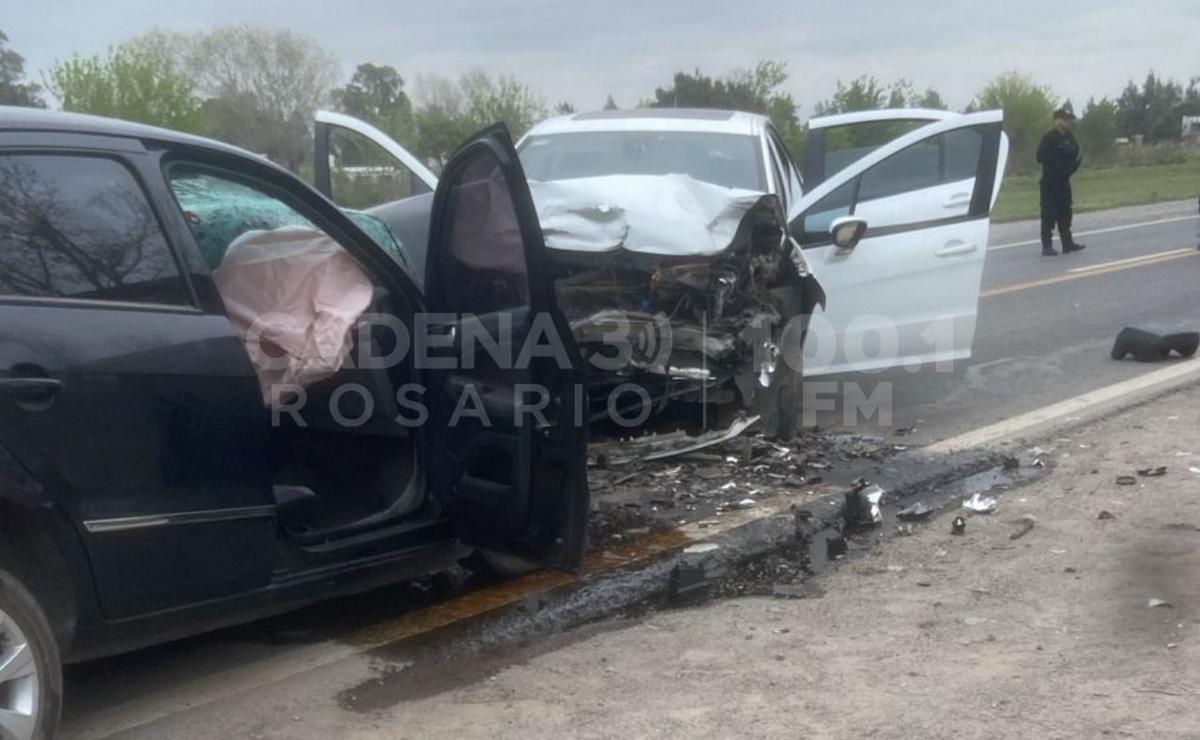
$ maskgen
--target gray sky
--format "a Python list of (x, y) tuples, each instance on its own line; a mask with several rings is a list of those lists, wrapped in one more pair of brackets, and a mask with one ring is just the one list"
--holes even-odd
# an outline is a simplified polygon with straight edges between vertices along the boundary
[(600, 2), (481, 0), (359, 0), (352, 2), (297, 0), (8, 0), (0, 24), (33, 73), (74, 52), (91, 54), (154, 26), (183, 30), (240, 22), (286, 26), (314, 37), (338, 57), (348, 75), (359, 61), (392, 64), (413, 84), (420, 74), (454, 75), (476, 65), (492, 72), (510, 72), (531, 86), (550, 104), (567, 99), (582, 110), (600, 107), (610, 91), (622, 106), (631, 106), (682, 67), (717, 75), (767, 57), (786, 61), (791, 75), (788, 85), (807, 117), (815, 102), (830, 95), (836, 83), (869, 71), (885, 82), (903, 76), (920, 88), (935, 86), (955, 108), (964, 106), (983, 83), (1008, 68), (1030, 72), (1080, 108), (1089, 95), (1116, 96), (1128, 78), (1142, 79), (1148, 69), (1184, 81), (1200, 74), (1200, 57), (1195, 53), (1200, 20), (1200, 2), (1193, 0), (1000, 0), (967, 2), (951, 0), (776, 0), (612, 0)]

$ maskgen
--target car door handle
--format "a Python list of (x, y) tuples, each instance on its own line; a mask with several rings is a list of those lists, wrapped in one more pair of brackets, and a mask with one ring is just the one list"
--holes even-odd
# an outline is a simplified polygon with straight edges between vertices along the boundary
[(966, 192), (959, 192), (961, 193), (956, 193), (950, 197), (943, 207), (946, 209), (958, 208), (964, 205), (968, 205), (971, 198), (971, 194)]
[(977, 243), (970, 243), (955, 241), (947, 244), (937, 251), (936, 255), (940, 257), (947, 257), (966, 254), (973, 252), (978, 248)]
[(9, 377), (0, 379), (0, 392), (11, 396), (18, 401), (29, 402), (37, 402), (49, 400), (60, 392), (63, 385), (61, 381), (53, 378), (39, 377)]

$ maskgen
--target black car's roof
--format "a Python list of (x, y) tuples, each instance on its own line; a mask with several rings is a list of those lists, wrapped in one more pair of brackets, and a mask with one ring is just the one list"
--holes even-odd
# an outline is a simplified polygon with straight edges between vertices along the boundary
[(118, 119), (83, 114), (23, 107), (0, 106), (0, 131), (31, 131), (111, 136), (199, 146), (262, 159), (258, 156), (234, 146), (200, 136)]

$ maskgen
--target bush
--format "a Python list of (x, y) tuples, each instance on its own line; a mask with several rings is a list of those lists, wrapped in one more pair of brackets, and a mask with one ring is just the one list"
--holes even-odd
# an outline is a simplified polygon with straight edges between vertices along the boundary
[(1159, 144), (1143, 146), (1122, 146), (1118, 148), (1116, 158), (1116, 166), (1135, 167), (1170, 164), (1183, 164), (1189, 161), (1189, 156), (1186, 150), (1178, 144)]

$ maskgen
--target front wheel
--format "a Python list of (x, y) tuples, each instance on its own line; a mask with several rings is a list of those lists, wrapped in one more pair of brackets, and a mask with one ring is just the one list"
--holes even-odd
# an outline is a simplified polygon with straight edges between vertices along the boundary
[(56, 734), (61, 709), (62, 671), (58, 648), (47, 619), (35, 599), (22, 584), (6, 572), (0, 570), (0, 737), (16, 740), (48, 740)]
[[(785, 442), (792, 439), (800, 422), (803, 393), (803, 350), (808, 317), (798, 310), (803, 304), (799, 296), (788, 293), (781, 297), (773, 297), (773, 303), (780, 316), (786, 317), (783, 326), (759, 328), (761, 332), (771, 331), (771, 341), (761, 350), (753, 376), (740, 378), (742, 383), (751, 385), (752, 389), (743, 387), (743, 396), (752, 394), (746, 406), (749, 412), (760, 416), (759, 428), (765, 436)], [(766, 386), (761, 385), (763, 370), (767, 363), (771, 366)]]
[(795, 434), (800, 417), (800, 404), (802, 396), (802, 374), (781, 360), (775, 371), (771, 376), (769, 387), (756, 387), (754, 398), (750, 406), (751, 413), (762, 417), (758, 427), (766, 437), (783, 442), (790, 441)]

